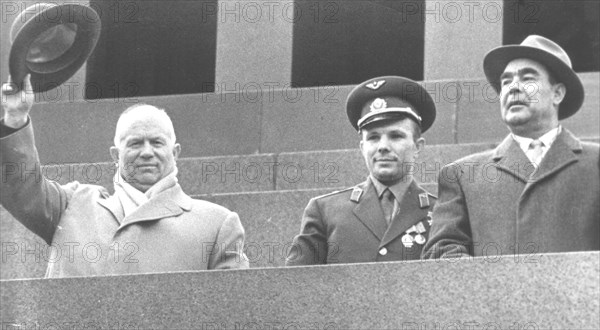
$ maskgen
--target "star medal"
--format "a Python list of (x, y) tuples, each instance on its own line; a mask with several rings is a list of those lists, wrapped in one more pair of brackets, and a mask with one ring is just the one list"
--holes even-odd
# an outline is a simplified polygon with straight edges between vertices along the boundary
[(402, 236), (401, 240), (405, 247), (410, 248), (413, 246), (413, 238), (410, 234), (406, 233), (406, 234)]
[(421, 234), (417, 234), (414, 239), (417, 244), (422, 245), (426, 242), (426, 241), (425, 237)]

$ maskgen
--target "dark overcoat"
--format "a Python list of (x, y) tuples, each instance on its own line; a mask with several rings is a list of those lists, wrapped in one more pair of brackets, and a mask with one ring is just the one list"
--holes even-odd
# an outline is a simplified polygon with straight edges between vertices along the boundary
[(599, 160), (600, 147), (597, 143), (582, 142), (563, 128), (536, 170), (517, 143), (510, 135), (495, 149), (466, 157), (444, 167), (439, 175), (439, 198), (433, 213), (433, 223), (429, 239), (423, 251), (423, 258), (455, 257), (465, 254), (477, 256), (508, 254), (526, 254), (536, 259), (538, 253), (600, 250), (600, 191)]

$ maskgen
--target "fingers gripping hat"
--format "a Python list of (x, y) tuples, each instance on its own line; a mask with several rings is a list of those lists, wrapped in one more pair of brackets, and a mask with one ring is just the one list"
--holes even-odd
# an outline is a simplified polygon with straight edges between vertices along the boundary
[(494, 88), (500, 94), (500, 77), (509, 62), (516, 59), (523, 58), (531, 59), (543, 65), (550, 71), (557, 81), (563, 83), (566, 87), (566, 94), (562, 102), (559, 107), (559, 119), (564, 119), (569, 117), (578, 111), (582, 104), (584, 99), (584, 89), (581, 81), (572, 68), (571, 60), (568, 55), (559, 45), (548, 39), (537, 35), (530, 35), (519, 45), (509, 45), (498, 47), (492, 50), (485, 56), (483, 65), (485, 74), (488, 81)]
[(10, 35), (12, 44), (9, 57), (9, 71), (13, 82), (20, 90), (24, 78), (27, 74), (31, 74), (31, 83), (34, 92), (43, 92), (59, 86), (76, 73), (92, 52), (99, 38), (101, 25), (100, 18), (95, 10), (90, 7), (77, 4), (69, 4), (59, 5), (51, 3), (39, 3), (27, 8), (17, 16), (11, 27)]
[(346, 107), (347, 115), (353, 127), (358, 130), (372, 123), (387, 120), (409, 117), (419, 124), (421, 128), (421, 132), (424, 132), (432, 126), (436, 116), (436, 112), (435, 105), (430, 95), (420, 84), (407, 78), (396, 76), (386, 76), (370, 79), (356, 86), (350, 93), (347, 99)]

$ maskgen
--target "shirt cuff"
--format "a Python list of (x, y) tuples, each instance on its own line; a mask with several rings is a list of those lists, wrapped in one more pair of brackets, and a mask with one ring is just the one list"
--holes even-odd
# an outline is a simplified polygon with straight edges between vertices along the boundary
[(28, 125), (30, 120), (29, 117), (28, 117), (26, 122), (24, 126), (20, 128), (15, 128), (9, 127), (5, 125), (4, 119), (1, 119), (0, 122), (0, 138), (3, 138), (12, 134), (24, 128)]

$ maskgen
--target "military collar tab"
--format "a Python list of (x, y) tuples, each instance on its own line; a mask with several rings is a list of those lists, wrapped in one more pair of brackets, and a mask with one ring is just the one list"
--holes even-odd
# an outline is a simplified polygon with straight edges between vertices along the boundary
[(419, 196), (419, 201), (421, 209), (422, 208), (426, 208), (430, 207), (429, 195), (425, 192), (426, 193), (421, 193), (417, 196)]
[(351, 195), (350, 200), (356, 203), (358, 203), (363, 193), (363, 189), (359, 187), (355, 187), (352, 192)]

